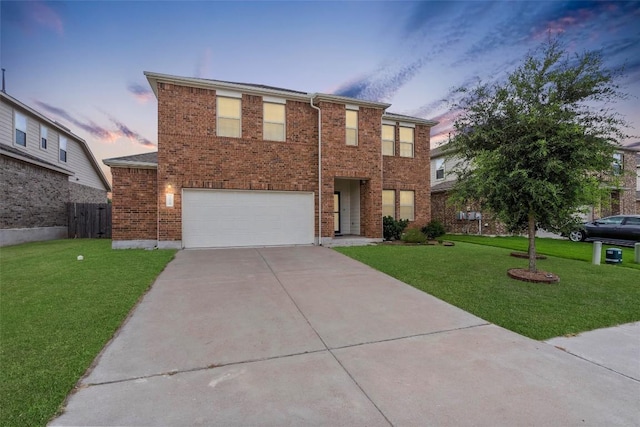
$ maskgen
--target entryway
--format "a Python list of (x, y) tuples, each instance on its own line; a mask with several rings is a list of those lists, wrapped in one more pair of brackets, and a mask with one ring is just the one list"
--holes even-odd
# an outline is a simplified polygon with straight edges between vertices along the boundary
[(334, 236), (347, 235), (360, 235), (360, 219), (361, 215), (360, 206), (360, 180), (348, 179), (335, 179), (334, 184), (334, 197), (333, 204), (334, 226)]

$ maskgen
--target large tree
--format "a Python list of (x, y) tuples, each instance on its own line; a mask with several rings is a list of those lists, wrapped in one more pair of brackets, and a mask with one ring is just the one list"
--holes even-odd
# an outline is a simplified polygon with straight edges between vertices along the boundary
[(454, 194), (458, 200), (476, 200), (495, 213), (512, 233), (529, 233), (529, 271), (536, 273), (535, 228), (553, 231), (563, 230), (575, 220), (575, 214), (579, 209), (598, 201), (605, 181), (613, 184), (612, 155), (620, 140), (626, 137), (623, 130), (628, 126), (623, 118), (610, 108), (612, 102), (626, 97), (617, 83), (622, 74), (621, 69), (609, 69), (604, 66), (601, 53), (592, 51), (579, 54), (568, 54), (556, 38), (543, 44), (526, 56), (523, 63), (502, 82), (491, 84), (479, 84), (471, 89), (459, 89), (460, 97), (454, 108), (460, 114), (454, 123), (455, 131), (451, 143), (452, 155), (461, 160)]

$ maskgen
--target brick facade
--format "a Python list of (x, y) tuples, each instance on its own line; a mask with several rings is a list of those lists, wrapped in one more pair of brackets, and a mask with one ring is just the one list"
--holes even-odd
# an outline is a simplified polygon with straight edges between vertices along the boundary
[[(430, 221), (432, 217), (431, 207), (430, 178), (430, 170), (425, 165), (430, 165), (430, 128), (423, 125), (416, 125), (414, 136), (414, 158), (400, 157), (400, 148), (398, 143), (395, 144), (395, 156), (383, 156), (383, 168), (384, 172), (383, 189), (388, 190), (395, 190), (396, 217), (399, 217), (400, 195), (400, 190), (411, 190), (415, 192), (415, 220), (409, 226), (421, 227)], [(399, 126), (396, 126), (396, 142), (399, 141)]]
[(157, 216), (158, 208), (156, 196), (157, 190), (157, 171), (153, 169), (112, 168), (112, 179), (114, 184), (112, 188), (112, 240), (157, 240)]
[[(147, 198), (132, 197), (135, 191), (152, 191), (150, 186), (139, 181), (147, 180), (147, 174), (135, 175), (132, 168), (113, 167), (113, 240), (156, 239), (160, 242), (180, 242), (182, 238), (182, 189), (274, 190), (313, 192), (315, 196), (315, 234), (318, 235), (318, 111), (310, 105), (312, 97), (301, 92), (293, 92), (291, 98), (282, 93), (285, 109), (285, 142), (263, 140), (263, 96), (237, 90), (241, 95), (241, 137), (217, 137), (217, 86), (199, 82), (193, 86), (177, 79), (158, 79), (154, 87), (158, 102), (158, 132), (157, 179), (152, 205)], [(382, 238), (382, 187), (415, 191), (415, 224), (423, 225), (430, 219), (429, 156), (429, 140), (430, 126), (424, 123), (415, 125), (415, 158), (382, 158), (381, 128), (385, 104), (369, 103), (352, 100), (358, 107), (358, 145), (346, 145), (346, 112), (348, 100), (327, 95), (315, 99), (314, 106), (321, 109), (322, 129), (322, 198), (321, 221), (323, 238), (333, 238), (333, 197), (336, 180), (351, 180), (359, 183), (359, 226), (359, 235), (370, 238)], [(137, 214), (145, 216), (142, 229), (130, 227)], [(173, 206), (166, 207), (166, 193), (173, 193)], [(131, 207), (143, 203), (139, 209)]]
[[(442, 222), (445, 228), (448, 233), (474, 234), (495, 235), (502, 235), (509, 234), (503, 223), (497, 220), (491, 212), (481, 211), (478, 205), (473, 203), (467, 206), (458, 206), (453, 203), (449, 192), (444, 191), (431, 194), (431, 211), (432, 219)], [(458, 219), (457, 214), (461, 211), (466, 212), (468, 208), (472, 212), (481, 212), (482, 216), (482, 221), (474, 220)], [(481, 225), (481, 230), (478, 229)]]
[(38, 166), (0, 155), (0, 194), (2, 198), (0, 205), (0, 229), (67, 226), (66, 207), (69, 197), (69, 183), (67, 175)]

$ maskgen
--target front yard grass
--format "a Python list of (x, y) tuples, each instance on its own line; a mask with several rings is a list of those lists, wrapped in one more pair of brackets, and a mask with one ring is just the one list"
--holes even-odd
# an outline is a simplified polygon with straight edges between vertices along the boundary
[(557, 273), (560, 277), (560, 283), (551, 285), (522, 282), (509, 278), (506, 273), (509, 268), (526, 268), (529, 261), (508, 256), (512, 250), (508, 249), (458, 242), (453, 247), (437, 246), (411, 246), (387, 245), (335, 248), (340, 252), (490, 322), (537, 340), (581, 332), (640, 320), (640, 271), (613, 265), (595, 266), (586, 262), (553, 257), (538, 261), (538, 269)]
[[(568, 240), (545, 238), (536, 238), (536, 252), (540, 254), (590, 262), (592, 259), (593, 243), (589, 242), (572, 242)], [(527, 252), (528, 248), (528, 239), (525, 237), (513, 236), (499, 236), (495, 237), (472, 235), (445, 235), (443, 239), (505, 248), (523, 252)], [(634, 263), (634, 247), (621, 247), (614, 245), (602, 244), (601, 263), (605, 264), (605, 252), (608, 247), (616, 247), (622, 250), (623, 260), (621, 266), (640, 270), (640, 264)]]
[[(95, 240), (82, 239), (42, 242), (0, 248), (0, 422), (1, 426), (31, 426), (44, 425), (57, 411), (67, 395), (123, 321), (131, 309), (174, 255), (174, 250), (111, 250), (111, 240)], [(83, 255), (84, 261), (77, 261), (77, 255)]]

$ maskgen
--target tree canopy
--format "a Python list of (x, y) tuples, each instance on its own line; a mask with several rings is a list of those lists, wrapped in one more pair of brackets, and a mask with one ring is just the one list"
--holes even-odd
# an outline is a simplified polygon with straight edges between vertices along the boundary
[(512, 233), (528, 231), (530, 240), (529, 250), (530, 262), (529, 269), (535, 272), (535, 227), (558, 232), (574, 221), (577, 210), (597, 201), (603, 189), (603, 181), (615, 184), (615, 177), (612, 172), (612, 156), (621, 139), (625, 138), (624, 130), (627, 125), (623, 117), (611, 109), (611, 103), (626, 97), (617, 84), (623, 70), (605, 68), (601, 53), (593, 51), (569, 55), (557, 39), (552, 39), (527, 55), (522, 64), (509, 74), (505, 81), (493, 84), (478, 84), (474, 89), (459, 89), (460, 99), (454, 107), (460, 114), (454, 123), (455, 133), (451, 142), (452, 154), (459, 160), (458, 179), (454, 192), (458, 200), (477, 200), (496, 214)]

